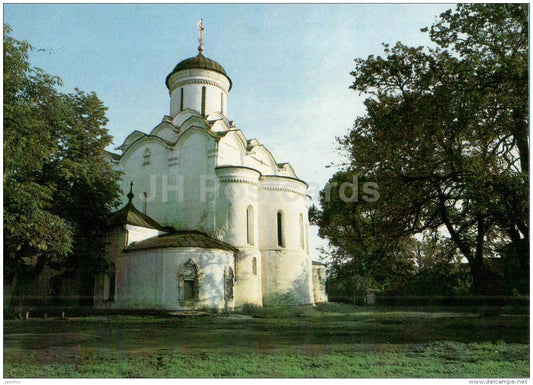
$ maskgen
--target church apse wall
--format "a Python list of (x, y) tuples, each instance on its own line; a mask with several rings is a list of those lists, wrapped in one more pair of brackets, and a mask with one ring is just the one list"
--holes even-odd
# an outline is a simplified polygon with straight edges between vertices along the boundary
[[(227, 293), (228, 288), (225, 283), (227, 267), (233, 267), (233, 252), (192, 248), (166, 248), (151, 252), (149, 256), (142, 250), (135, 250), (129, 251), (117, 259), (117, 274), (119, 294), (115, 305), (120, 308), (139, 309), (149, 308), (173, 310), (196, 309), (204, 307), (217, 308), (234, 308), (232, 293)], [(183, 271), (189, 261), (192, 267)]]

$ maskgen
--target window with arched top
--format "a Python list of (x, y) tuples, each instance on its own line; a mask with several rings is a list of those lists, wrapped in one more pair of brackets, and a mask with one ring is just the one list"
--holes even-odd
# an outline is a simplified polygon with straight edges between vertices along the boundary
[(199, 295), (198, 272), (198, 268), (194, 261), (190, 259), (179, 269), (178, 274), (178, 287), (179, 299), (180, 303), (184, 303), (186, 301), (198, 301)]
[(257, 259), (255, 256), (252, 260), (252, 269), (253, 275), (257, 275)]
[(224, 270), (224, 297), (226, 301), (233, 299), (234, 295), (233, 293), (234, 281), (234, 277), (233, 270), (228, 265)]
[(284, 247), (284, 243), (283, 224), (283, 214), (280, 210), (277, 213), (277, 243), (279, 247)]
[(304, 214), (300, 213), (299, 218), (299, 223), (300, 241), (300, 245), (301, 249), (305, 249), (305, 241), (304, 222), (303, 215)]
[(206, 88), (204, 85), (202, 88), (201, 111), (201, 114), (205, 116), (206, 97)]
[(182, 88), (180, 88), (180, 112), (183, 111), (184, 105), (184, 89)]
[(247, 214), (247, 244), (254, 246), (254, 215), (253, 206), (249, 205), (251, 206), (248, 206), (246, 216)]

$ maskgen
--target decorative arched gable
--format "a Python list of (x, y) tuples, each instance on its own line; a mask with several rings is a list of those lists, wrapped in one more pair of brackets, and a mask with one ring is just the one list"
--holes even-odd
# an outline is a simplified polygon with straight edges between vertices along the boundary
[(273, 156), (263, 145), (259, 144), (250, 149), (247, 153), (244, 161), (244, 165), (250, 167), (254, 168), (258, 170), (263, 174), (277, 174), (278, 170), (277, 164)]
[(214, 132), (224, 132), (229, 130), (230, 128), (226, 121), (224, 119), (220, 119), (215, 121), (211, 124), (211, 130)]
[(130, 145), (139, 139), (145, 136), (146, 136), (146, 134), (140, 131), (136, 130), (127, 136), (123, 143), (123, 144), (116, 148), (117, 150), (121, 150), (125, 151)]
[[(154, 144), (162, 149), (169, 147), (171, 143), (157, 136), (149, 135), (145, 135), (132, 143), (126, 148), (125, 147), (121, 160), (122, 164), (123, 163), (129, 160), (136, 153), (139, 148), (144, 148), (140, 151), (145, 151), (146, 146), (150, 144), (154, 145)], [(139, 158), (143, 158), (144, 153), (139, 154)], [(151, 150), (151, 154), (155, 154), (155, 151)]]
[(208, 130), (208, 125), (206, 121), (201, 117), (195, 116), (191, 116), (185, 121), (183, 123), (179, 128), (180, 132), (184, 132), (186, 131), (192, 127), (197, 127)]
[(219, 139), (218, 146), (218, 150), (217, 165), (221, 166), (225, 165), (240, 166), (242, 165), (242, 159), (246, 151), (246, 141), (240, 131), (229, 131), (224, 136)]
[(230, 125), (229, 120), (220, 112), (212, 112), (207, 116), (207, 120), (211, 122), (216, 121), (223, 121), (224, 123), (228, 128), (229, 130)]
[(173, 125), (181, 128), (184, 123), (185, 122), (192, 117), (196, 117), (202, 119), (202, 117), (200, 113), (196, 111), (189, 108), (186, 108), (175, 116), (172, 122)]
[(294, 170), (290, 164), (288, 163), (282, 163), (277, 165), (281, 175), (287, 176), (295, 178), (298, 178)]
[(158, 125), (151, 131), (150, 135), (161, 137), (161, 138), (170, 142), (174, 142), (177, 140), (179, 133), (179, 129), (168, 122), (163, 122)]
[(173, 146), (174, 148), (178, 149), (178, 151), (182, 150), (183, 145), (191, 136), (196, 135), (201, 135), (214, 141), (215, 136), (206, 129), (201, 126), (195, 126), (191, 126), (186, 130), (182, 131), (182, 132)]

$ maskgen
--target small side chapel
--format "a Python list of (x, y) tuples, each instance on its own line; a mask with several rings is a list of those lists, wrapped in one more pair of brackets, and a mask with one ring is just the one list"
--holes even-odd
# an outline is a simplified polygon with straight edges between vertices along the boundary
[(101, 308), (185, 310), (205, 307), (229, 309), (248, 303), (262, 306), (282, 303), (309, 304), (326, 301), (324, 266), (311, 261), (308, 238), (309, 227), (308, 212), (310, 197), (306, 195), (307, 184), (299, 178), (289, 163), (277, 163), (271, 153), (256, 139), (248, 139), (227, 116), (228, 97), (233, 83), (221, 65), (203, 54), (203, 25), (201, 20), (198, 55), (179, 62), (165, 80), (170, 96), (170, 112), (149, 134), (133, 131), (118, 148), (120, 153), (107, 153), (107, 160), (122, 173), (121, 190), (129, 191), (122, 208), (112, 215), (108, 238), (108, 257), (113, 267), (95, 280), (94, 305)]

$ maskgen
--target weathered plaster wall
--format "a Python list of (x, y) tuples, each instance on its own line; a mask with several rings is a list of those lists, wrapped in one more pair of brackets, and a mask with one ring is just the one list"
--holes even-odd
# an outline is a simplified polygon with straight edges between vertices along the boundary
[[(262, 256), (262, 286), (264, 303), (268, 306), (268, 298), (290, 293), (300, 305), (314, 302), (312, 290), (311, 261), (305, 246), (305, 241), (308, 237), (306, 224), (308, 223), (308, 199), (305, 195), (306, 186), (303, 182), (289, 178), (270, 176), (264, 176), (260, 178), (259, 193), (259, 220), (261, 225), (259, 235), (259, 246)], [(278, 245), (278, 212), (282, 212), (282, 246)], [(303, 219), (303, 223), (300, 222), (300, 215)], [(304, 241), (302, 246), (302, 236)]]
[[(226, 302), (224, 298), (224, 270), (227, 265), (234, 270), (234, 261), (233, 252), (229, 251), (194, 248), (168, 248), (167, 249), (137, 250), (127, 252), (117, 259), (117, 275), (118, 297), (115, 305), (121, 308), (144, 308), (174, 310), (182, 310), (206, 306), (220, 308), (235, 306), (233, 300)], [(199, 300), (182, 304), (179, 300), (178, 273), (181, 266), (188, 262), (191, 258), (199, 268)]]
[[(260, 175), (258, 171), (242, 167), (218, 167), (216, 170), (219, 186), (216, 198), (215, 229), (215, 236), (220, 239), (240, 249), (236, 256), (236, 305), (240, 306), (244, 303), (262, 304), (261, 275), (261, 255), (258, 248), (260, 223), (258, 213), (259, 209), (258, 198), (258, 180)], [(255, 257), (255, 274), (253, 268), (254, 262)], [(252, 210), (249, 217), (248, 209)], [(247, 233), (250, 227), (250, 234)]]
[(262, 260), (261, 253), (255, 247), (249, 247), (245, 248), (240, 248), (236, 255), (235, 269), (236, 273), (235, 298), (235, 306), (241, 306), (245, 303), (249, 303), (259, 305), (263, 305), (262, 290), (262, 281), (261, 276), (262, 272), (261, 267)]

